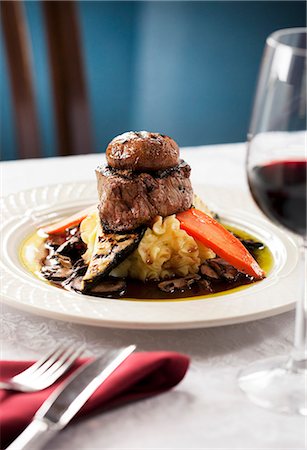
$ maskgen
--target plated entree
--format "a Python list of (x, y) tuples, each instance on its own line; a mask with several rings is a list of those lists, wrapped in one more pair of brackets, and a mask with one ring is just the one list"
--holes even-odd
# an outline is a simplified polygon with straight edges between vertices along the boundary
[(190, 178), (191, 167), (180, 158), (178, 145), (169, 136), (142, 131), (124, 133), (111, 141), (106, 150), (107, 164), (97, 167), (96, 172), (99, 203), (72, 216), (42, 228), (44, 252), (40, 262), (43, 277), (56, 285), (85, 294), (124, 298), (177, 298), (216, 293), (255, 282), (266, 276), (260, 263), (261, 253), (266, 251), (265, 246), (243, 232), (227, 228), (199, 197), (193, 193)]

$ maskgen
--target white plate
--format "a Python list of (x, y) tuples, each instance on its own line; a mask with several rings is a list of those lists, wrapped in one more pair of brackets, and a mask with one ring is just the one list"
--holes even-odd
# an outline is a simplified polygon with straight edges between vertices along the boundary
[(46, 223), (55, 217), (70, 214), (94, 202), (97, 197), (95, 182), (80, 182), (47, 186), (13, 194), (2, 200), (2, 253), (0, 262), (1, 266), (1, 294), (4, 302), (17, 308), (52, 318), (96, 326), (138, 329), (179, 329), (217, 326), (238, 323), (271, 316), (291, 309), (299, 295), (298, 284), (298, 248), (294, 239), (264, 219), (257, 211), (248, 195), (228, 188), (219, 188), (207, 186), (198, 186), (195, 190), (205, 201), (209, 199), (211, 205), (218, 205), (218, 211), (228, 223), (248, 231), (270, 247), (274, 258), (274, 265), (266, 279), (243, 290), (215, 297), (207, 296), (196, 300), (180, 301), (132, 301), (90, 297), (62, 290), (43, 282), (27, 271), (19, 259), (19, 252), (23, 240), (34, 231), (37, 226)]

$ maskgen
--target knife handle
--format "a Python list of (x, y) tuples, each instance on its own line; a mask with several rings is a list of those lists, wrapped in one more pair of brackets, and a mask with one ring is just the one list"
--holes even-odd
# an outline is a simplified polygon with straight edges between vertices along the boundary
[(34, 419), (20, 435), (8, 446), (6, 450), (38, 450), (42, 449), (45, 445), (57, 432), (57, 430), (51, 430), (47, 422), (40, 420)]

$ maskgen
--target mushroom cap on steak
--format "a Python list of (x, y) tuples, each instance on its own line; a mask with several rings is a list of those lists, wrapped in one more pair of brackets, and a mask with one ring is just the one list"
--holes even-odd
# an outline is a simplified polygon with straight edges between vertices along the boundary
[(136, 132), (130, 131), (115, 137), (109, 144), (106, 151), (107, 164), (114, 169), (126, 169), (141, 172), (162, 170), (174, 167), (179, 164), (179, 148), (176, 142), (168, 136), (145, 131)]

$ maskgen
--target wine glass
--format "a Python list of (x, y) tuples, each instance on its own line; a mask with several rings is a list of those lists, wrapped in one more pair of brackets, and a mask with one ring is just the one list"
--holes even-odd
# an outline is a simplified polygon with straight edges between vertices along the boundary
[(306, 268), (305, 264), (307, 244), (306, 233), (306, 170), (307, 166), (306, 143), (306, 48), (307, 28), (290, 28), (274, 32), (267, 39), (260, 72), (248, 138), (248, 150), (246, 166), (249, 185), (253, 197), (257, 205), (269, 219), (298, 236), (300, 240), (302, 296), (297, 300), (294, 345), (290, 355), (257, 361), (240, 372), (238, 381), (240, 387), (255, 404), (277, 411), (307, 415), (306, 388), (307, 384), (306, 355)]

